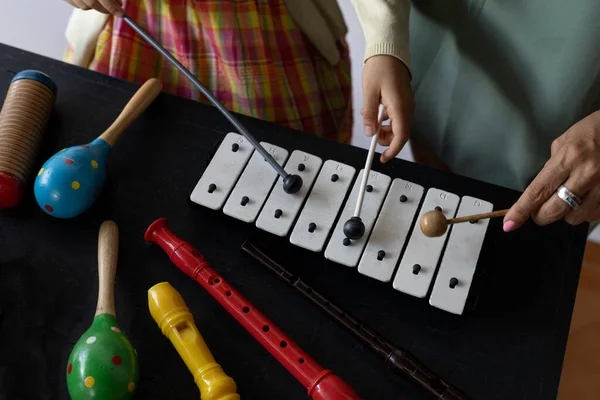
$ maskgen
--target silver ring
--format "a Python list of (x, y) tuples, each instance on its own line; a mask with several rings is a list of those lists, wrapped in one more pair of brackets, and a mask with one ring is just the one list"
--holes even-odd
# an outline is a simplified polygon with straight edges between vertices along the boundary
[(557, 193), (558, 197), (562, 200), (566, 202), (573, 210), (577, 209), (582, 202), (582, 200), (564, 185), (562, 185), (558, 188)]

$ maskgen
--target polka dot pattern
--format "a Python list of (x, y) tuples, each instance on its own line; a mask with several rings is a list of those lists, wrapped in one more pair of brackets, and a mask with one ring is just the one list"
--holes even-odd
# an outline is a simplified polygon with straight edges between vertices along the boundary
[(95, 379), (91, 376), (89, 376), (85, 378), (84, 382), (85, 386), (89, 388), (93, 387), (95, 383)]
[(45, 209), (49, 212), (53, 212), (53, 208), (49, 205), (45, 205)]
[(101, 191), (106, 181), (105, 159), (109, 156), (111, 148), (108, 144), (100, 139), (96, 139), (88, 144), (75, 146), (67, 148), (63, 152), (57, 153), (41, 166), (44, 170), (36, 179), (34, 186), (34, 191), (37, 203), (45, 212), (49, 213), (44, 206), (49, 204), (53, 209), (52, 215), (59, 218), (73, 218), (83, 213), (92, 206), (97, 199), (95, 193), (96, 189)]
[(44, 168), (43, 167), (39, 170), (38, 175), (39, 176), (44, 172)]
[(95, 317), (91, 327), (82, 335), (73, 348), (66, 365), (66, 377), (68, 390), (71, 398), (76, 399), (109, 399), (130, 400), (135, 392), (139, 377), (139, 371), (137, 357), (134, 347), (125, 335), (119, 328), (115, 316), (110, 314), (100, 314)]

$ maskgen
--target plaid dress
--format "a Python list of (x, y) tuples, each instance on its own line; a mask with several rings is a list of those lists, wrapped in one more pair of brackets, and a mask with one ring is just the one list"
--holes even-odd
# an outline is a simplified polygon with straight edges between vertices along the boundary
[[(352, 95), (349, 50), (342, 37), (339, 41), (341, 61), (333, 66), (320, 54), (294, 23), (282, 0), (141, 0), (124, 2), (124, 11), (194, 74), (228, 110), (333, 140), (349, 143), (351, 138), (352, 117)], [(141, 83), (152, 77), (160, 79), (165, 92), (204, 102), (209, 102), (182, 74), (120, 18), (110, 18), (99, 37), (90, 69), (125, 80)], [(69, 62), (70, 49), (64, 57)]]

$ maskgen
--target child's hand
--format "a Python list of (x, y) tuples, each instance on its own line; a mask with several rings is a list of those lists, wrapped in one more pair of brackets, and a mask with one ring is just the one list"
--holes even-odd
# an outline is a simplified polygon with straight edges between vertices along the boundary
[(108, 14), (112, 14), (118, 17), (122, 17), (124, 13), (122, 7), (122, 0), (65, 0), (70, 4), (75, 7), (80, 9), (85, 10), (93, 9), (102, 13)]
[(396, 157), (409, 139), (414, 103), (409, 70), (402, 61), (395, 57), (386, 55), (378, 55), (368, 59), (365, 64), (363, 75), (363, 86), (364, 106), (361, 112), (365, 128), (366, 135), (370, 137), (377, 131), (378, 108), (381, 103), (385, 108), (385, 114), (390, 120), (390, 126), (383, 126), (378, 137), (378, 144), (390, 147), (381, 154), (381, 162), (384, 163)]

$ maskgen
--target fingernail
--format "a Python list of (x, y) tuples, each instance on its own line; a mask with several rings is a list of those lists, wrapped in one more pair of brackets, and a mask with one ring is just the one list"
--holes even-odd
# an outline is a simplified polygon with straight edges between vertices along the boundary
[(505, 232), (509, 232), (515, 229), (516, 227), (516, 223), (512, 221), (506, 221), (503, 226), (504, 233)]
[(371, 127), (372, 126), (365, 126), (365, 133), (367, 136), (371, 136), (373, 135), (373, 131)]

